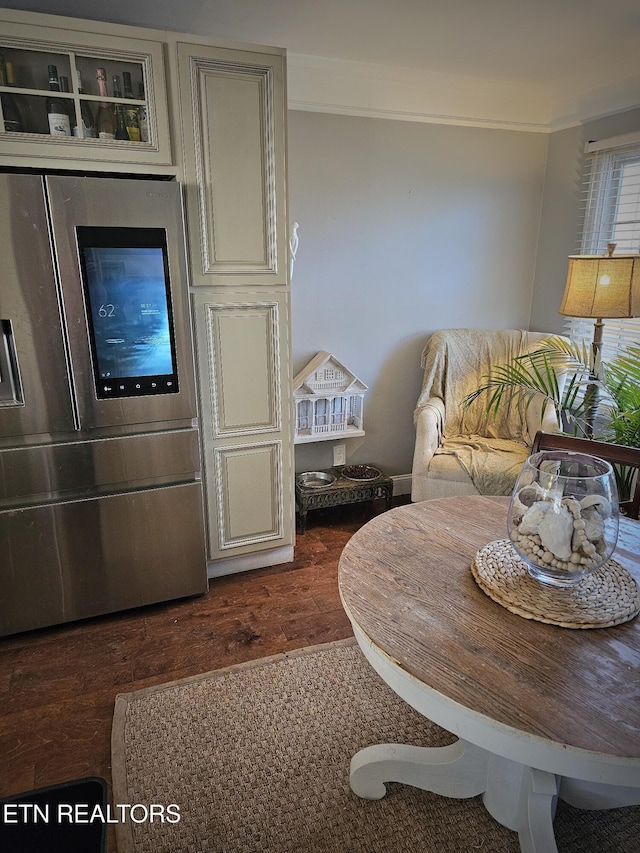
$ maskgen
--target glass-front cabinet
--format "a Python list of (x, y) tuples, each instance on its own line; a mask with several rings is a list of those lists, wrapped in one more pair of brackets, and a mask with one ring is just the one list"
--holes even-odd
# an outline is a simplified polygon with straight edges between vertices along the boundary
[(0, 37), (0, 152), (5, 163), (24, 165), (29, 158), (44, 158), (126, 164), (168, 165), (172, 163), (166, 94), (162, 43), (125, 38), (100, 38), (94, 34), (4, 23)]

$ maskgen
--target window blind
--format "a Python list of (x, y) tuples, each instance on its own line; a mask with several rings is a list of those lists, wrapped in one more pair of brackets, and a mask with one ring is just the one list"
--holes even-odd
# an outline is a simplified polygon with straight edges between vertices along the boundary
[[(607, 254), (607, 243), (616, 243), (616, 253), (640, 253), (640, 135), (636, 134), (587, 145), (582, 190), (581, 225), (576, 248), (578, 254)], [(621, 350), (632, 344), (640, 344), (640, 318), (625, 319), (606, 319), (604, 326), (602, 356), (608, 362)], [(593, 319), (568, 318), (565, 327), (567, 334), (574, 340), (591, 342), (593, 336)]]

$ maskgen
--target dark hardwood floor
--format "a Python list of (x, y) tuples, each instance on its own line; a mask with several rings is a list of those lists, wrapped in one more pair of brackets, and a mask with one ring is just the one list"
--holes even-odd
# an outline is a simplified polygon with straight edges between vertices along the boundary
[[(350, 637), (351, 627), (341, 605), (337, 587), (337, 565), (343, 546), (361, 525), (384, 508), (383, 501), (315, 511), (309, 514), (306, 535), (297, 537), (294, 562), (212, 580), (208, 595), (0, 639), (0, 797), (72, 779), (94, 775), (104, 777), (110, 785), (110, 737), (115, 694), (126, 692), (304, 646)], [(407, 495), (394, 500), (394, 504), (409, 502)]]

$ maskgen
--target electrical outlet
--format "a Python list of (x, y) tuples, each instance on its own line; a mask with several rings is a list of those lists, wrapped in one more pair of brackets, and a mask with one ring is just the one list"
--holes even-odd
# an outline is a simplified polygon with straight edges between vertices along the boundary
[(340, 445), (335, 445), (333, 448), (333, 465), (335, 466), (346, 465), (346, 447), (345, 443)]

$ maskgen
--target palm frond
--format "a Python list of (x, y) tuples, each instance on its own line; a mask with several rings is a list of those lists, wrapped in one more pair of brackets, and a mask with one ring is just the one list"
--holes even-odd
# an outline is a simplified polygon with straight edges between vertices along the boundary
[(607, 408), (608, 421), (605, 427), (604, 436), (615, 443), (636, 447), (640, 447), (640, 345), (631, 345), (604, 368), (604, 387), (612, 402)]
[[(570, 344), (561, 338), (550, 338), (538, 349), (515, 358), (505, 364), (496, 366), (491, 373), (482, 377), (482, 385), (466, 397), (462, 404), (467, 408), (481, 395), (488, 395), (486, 410), (489, 415), (495, 418), (500, 406), (522, 400), (527, 409), (539, 395), (544, 399), (543, 406), (552, 405), (559, 423), (572, 423), (575, 431), (584, 420), (586, 410), (583, 391), (589, 379), (589, 368), (581, 359), (585, 353), (583, 349)], [(564, 383), (558, 379), (564, 373)]]
[(506, 364), (496, 366), (482, 378), (480, 387), (466, 397), (462, 404), (467, 408), (482, 395), (487, 396), (486, 413), (494, 418), (502, 405), (522, 401), (527, 409), (534, 399), (542, 397), (544, 406), (552, 405), (562, 429), (578, 434), (584, 428), (593, 400), (590, 390), (594, 385), (599, 390), (597, 404), (601, 413), (606, 415), (602, 438), (621, 444), (640, 447), (640, 345), (631, 345), (608, 364), (602, 363), (598, 354), (594, 355), (592, 344), (552, 335), (542, 341), (535, 350), (516, 357)]

